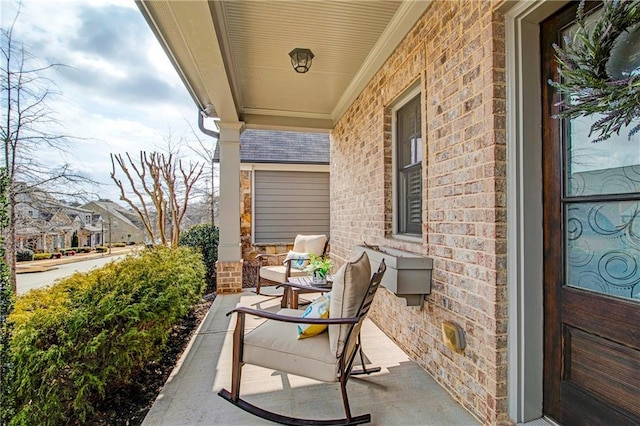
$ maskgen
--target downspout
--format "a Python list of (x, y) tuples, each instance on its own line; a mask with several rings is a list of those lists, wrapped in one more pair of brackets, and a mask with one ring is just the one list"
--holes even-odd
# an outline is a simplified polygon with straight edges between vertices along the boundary
[(203, 133), (216, 139), (219, 139), (219, 132), (214, 131), (204, 128), (204, 118), (209, 117), (213, 110), (213, 106), (211, 104), (207, 104), (204, 109), (199, 111), (198, 118), (198, 127), (201, 131)]
[[(220, 133), (204, 128), (204, 118), (209, 116), (213, 110), (212, 104), (207, 104), (204, 110), (199, 111), (198, 118), (198, 126), (201, 132), (205, 134), (218, 140), (219, 140)], [(211, 225), (214, 226), (215, 225), (215, 221), (214, 204), (215, 206), (214, 195), (215, 192), (214, 187), (214, 175), (213, 164), (211, 164), (212, 169), (211, 178)]]

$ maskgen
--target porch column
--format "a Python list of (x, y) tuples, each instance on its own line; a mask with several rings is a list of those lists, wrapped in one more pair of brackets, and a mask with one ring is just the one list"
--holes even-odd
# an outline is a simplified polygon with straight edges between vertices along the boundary
[(218, 294), (242, 292), (242, 265), (240, 227), (240, 136), (245, 123), (229, 123), (219, 122), (218, 126), (220, 130), (220, 136), (218, 142), (220, 146), (220, 190), (219, 233), (218, 260), (216, 265), (217, 289)]

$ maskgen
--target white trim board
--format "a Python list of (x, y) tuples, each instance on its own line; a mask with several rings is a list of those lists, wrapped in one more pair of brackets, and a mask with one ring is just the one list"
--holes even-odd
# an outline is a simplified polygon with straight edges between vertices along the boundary
[(537, 419), (542, 416), (543, 393), (543, 286), (542, 133), (541, 92), (539, 23), (562, 7), (566, 1), (545, 1), (529, 2), (506, 2), (498, 11), (505, 13), (506, 35), (507, 89), (507, 278), (509, 309), (508, 344), (508, 414), (517, 424)]
[(319, 172), (330, 172), (330, 165), (326, 164), (294, 164), (272, 163), (241, 163), (240, 169), (244, 171), (261, 170), (286, 171), (296, 171)]

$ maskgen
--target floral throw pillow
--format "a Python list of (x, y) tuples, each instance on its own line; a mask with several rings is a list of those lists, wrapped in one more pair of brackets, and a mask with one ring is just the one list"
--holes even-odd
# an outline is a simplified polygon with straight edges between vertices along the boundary
[(300, 253), (292, 251), (289, 251), (287, 255), (284, 263), (286, 264), (287, 261), (291, 260), (291, 266), (292, 268), (301, 270), (305, 268), (309, 262), (309, 253)]

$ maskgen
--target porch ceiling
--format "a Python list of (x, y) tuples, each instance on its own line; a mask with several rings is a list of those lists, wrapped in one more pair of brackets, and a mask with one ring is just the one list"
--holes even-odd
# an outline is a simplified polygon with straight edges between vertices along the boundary
[[(210, 103), (215, 108), (215, 116), (226, 122), (244, 121), (247, 128), (316, 131), (329, 131), (415, 22), (428, 6), (431, 1), (218, 1), (138, 0), (138, 6), (171, 60), (200, 110)], [(288, 54), (295, 47), (311, 49), (315, 56), (310, 72), (298, 75), (292, 68)]]

